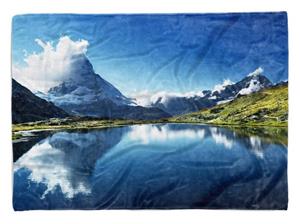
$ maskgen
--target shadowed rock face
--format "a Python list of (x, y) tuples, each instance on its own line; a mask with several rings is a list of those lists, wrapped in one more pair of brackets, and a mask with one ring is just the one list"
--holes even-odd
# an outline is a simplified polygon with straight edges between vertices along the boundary
[(45, 100), (35, 95), (28, 89), (23, 86), (13, 79), (12, 80), (12, 123), (19, 123), (43, 120), (51, 118), (63, 118), (69, 115), (63, 110), (59, 108), (52, 103)]

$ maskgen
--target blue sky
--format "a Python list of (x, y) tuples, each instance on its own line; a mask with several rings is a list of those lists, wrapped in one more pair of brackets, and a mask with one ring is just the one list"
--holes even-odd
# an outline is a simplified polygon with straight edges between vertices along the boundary
[(87, 54), (97, 73), (117, 87), (126, 95), (146, 90), (154, 92), (159, 91), (181, 92), (196, 91), (213, 88), (216, 84), (221, 83), (226, 79), (236, 82), (260, 66), (264, 69), (264, 74), (274, 82), (287, 79), (288, 73), (287, 19), (285, 13), (248, 13), (246, 14), (213, 14), (127, 15), (76, 15), (66, 14), (22, 15), (14, 17), (13, 21), (12, 50), (13, 64), (25, 67), (24, 58), (34, 52), (40, 53), (43, 49), (35, 42), (35, 38), (52, 42), (54, 46), (62, 36), (68, 36), (75, 41), (82, 39), (87, 40), (89, 44)]

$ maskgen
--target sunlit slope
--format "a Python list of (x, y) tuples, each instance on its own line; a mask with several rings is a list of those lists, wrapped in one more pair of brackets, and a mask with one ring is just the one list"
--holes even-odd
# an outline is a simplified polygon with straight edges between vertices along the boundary
[(288, 112), (288, 84), (280, 86), (272, 87), (259, 92), (244, 96), (240, 96), (230, 102), (196, 112), (183, 115), (169, 119), (174, 122), (193, 122), (217, 124), (240, 125), (262, 125), (283, 126), (287, 126)]

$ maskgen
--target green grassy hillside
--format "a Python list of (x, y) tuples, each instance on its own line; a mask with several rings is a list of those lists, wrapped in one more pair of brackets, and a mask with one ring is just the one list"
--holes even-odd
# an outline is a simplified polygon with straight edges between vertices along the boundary
[(287, 126), (288, 112), (288, 85), (269, 88), (259, 92), (244, 96), (241, 96), (230, 102), (196, 112), (175, 117), (170, 119), (171, 122), (177, 122), (206, 123), (222, 125), (259, 125), (282, 126)]

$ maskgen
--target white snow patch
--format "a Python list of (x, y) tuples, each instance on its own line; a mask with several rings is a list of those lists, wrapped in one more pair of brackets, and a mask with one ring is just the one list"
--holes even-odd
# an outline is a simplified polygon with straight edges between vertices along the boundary
[(258, 91), (262, 89), (263, 87), (259, 81), (255, 79), (252, 79), (250, 82), (248, 87), (246, 88), (241, 89), (239, 92), (240, 95), (247, 95)]
[(215, 95), (210, 97), (207, 99), (213, 100), (217, 99), (217, 97)]
[(222, 104), (227, 103), (233, 100), (235, 98), (231, 98), (231, 99), (224, 100), (217, 102), (217, 106), (218, 105)]

